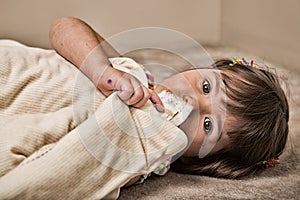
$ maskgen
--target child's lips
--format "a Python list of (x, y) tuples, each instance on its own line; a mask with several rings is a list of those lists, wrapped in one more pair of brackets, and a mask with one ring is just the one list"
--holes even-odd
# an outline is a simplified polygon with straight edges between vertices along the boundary
[(167, 91), (168, 90), (164, 90), (159, 93), (158, 94), (161, 99), (162, 103), (163, 103), (165, 108), (165, 112), (162, 116), (168, 120), (171, 121), (177, 126), (184, 122), (190, 114), (193, 109), (193, 107), (182, 98), (177, 96), (172, 93)]

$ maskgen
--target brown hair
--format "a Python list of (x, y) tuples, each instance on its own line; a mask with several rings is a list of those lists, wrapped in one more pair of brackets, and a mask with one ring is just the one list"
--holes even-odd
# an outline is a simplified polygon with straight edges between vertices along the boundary
[(238, 119), (239, 127), (235, 130), (229, 130), (227, 133), (229, 140), (229, 144), (223, 149), (213, 154), (201, 159), (197, 157), (182, 157), (172, 164), (171, 170), (183, 173), (205, 175), (216, 177), (231, 178), (239, 178), (256, 174), (266, 168), (259, 162), (280, 156), (285, 147), (289, 130), (288, 128), (289, 112), (289, 106), (284, 92), (279, 83), (277, 76), (269, 71), (240, 64), (235, 64), (230, 60), (219, 60), (214, 65), (220, 72), (226, 88), (227, 102), (227, 114), (233, 116)]

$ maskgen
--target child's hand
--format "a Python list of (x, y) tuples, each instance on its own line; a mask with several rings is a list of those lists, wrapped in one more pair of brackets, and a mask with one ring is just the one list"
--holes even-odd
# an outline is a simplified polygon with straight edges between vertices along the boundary
[(153, 91), (145, 87), (140, 81), (130, 74), (121, 71), (113, 68), (112, 67), (108, 67), (101, 76), (100, 80), (98, 82), (97, 87), (104, 95), (109, 96), (112, 92), (117, 91), (119, 98), (129, 105), (139, 108), (145, 105), (146, 102), (150, 99), (151, 101), (159, 112), (164, 112), (163, 104), (157, 94)]

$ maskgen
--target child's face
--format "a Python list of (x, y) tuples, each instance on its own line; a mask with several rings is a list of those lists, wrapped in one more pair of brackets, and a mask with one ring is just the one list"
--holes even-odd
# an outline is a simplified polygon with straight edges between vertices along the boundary
[(224, 126), (226, 111), (226, 102), (225, 87), (222, 81), (218, 70), (212, 69), (197, 69), (186, 71), (173, 76), (165, 80), (154, 89), (158, 93), (163, 90), (166, 90), (184, 99), (193, 106), (193, 110), (187, 119), (178, 127), (183, 130), (187, 136), (189, 141), (189, 145), (184, 154), (186, 156), (196, 156), (203, 157), (209, 154), (211, 154), (223, 148), (226, 143), (226, 138), (225, 134), (220, 134), (225, 127)]

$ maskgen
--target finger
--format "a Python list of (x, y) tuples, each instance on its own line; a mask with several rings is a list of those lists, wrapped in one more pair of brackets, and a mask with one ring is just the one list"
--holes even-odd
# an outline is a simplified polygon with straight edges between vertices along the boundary
[(125, 102), (129, 100), (132, 96), (134, 93), (134, 89), (129, 80), (125, 79), (119, 81), (118, 82), (115, 89), (117, 90), (117, 95), (118, 93), (119, 98)]
[(131, 97), (128, 102), (129, 105), (133, 105), (133, 106), (137, 104), (141, 101), (143, 100), (146, 91), (142, 88), (145, 88), (141, 85), (140, 84), (137, 88), (135, 85), (135, 90), (133, 95)]
[[(128, 105), (135, 105), (139, 103), (139, 102), (143, 100), (144, 96), (145, 93), (149, 94), (147, 93), (149, 92), (144, 89), (146, 89), (137, 79), (133, 78), (129, 79), (129, 80), (131, 84), (131, 87), (135, 88), (134, 89), (134, 91), (132, 95), (128, 101), (127, 102)], [(148, 96), (150, 95), (146, 95)]]
[(162, 112), (164, 112), (164, 108), (163, 104), (161, 100), (157, 94), (157, 93), (152, 90), (149, 90), (150, 96), (150, 100), (154, 105), (156, 107), (157, 111)]
[(143, 91), (142, 90), (143, 94), (143, 98), (138, 101), (137, 103), (133, 104), (132, 105), (137, 108), (143, 107), (149, 99), (150, 97), (150, 93), (148, 89), (145, 87), (143, 86), (141, 87)]
[(123, 90), (119, 90), (117, 91), (117, 95), (118, 95), (120, 99), (128, 104), (129, 102), (130, 97), (134, 94), (134, 90), (132, 89), (127, 89)]

